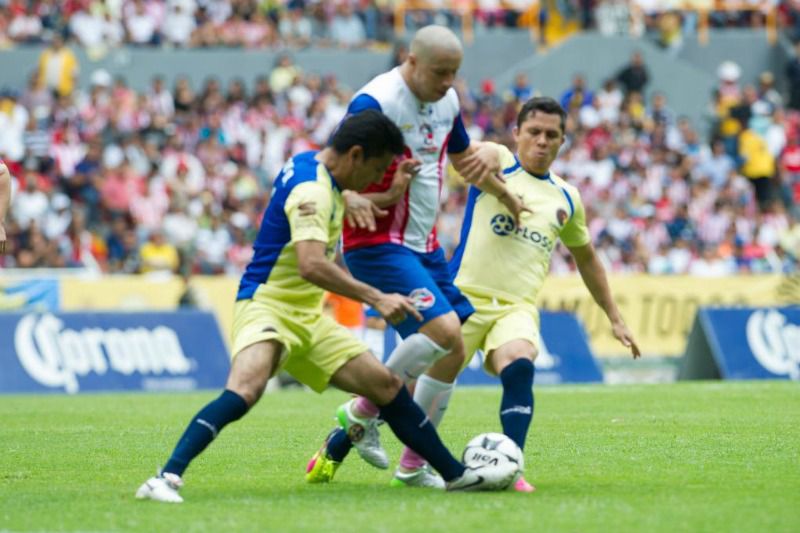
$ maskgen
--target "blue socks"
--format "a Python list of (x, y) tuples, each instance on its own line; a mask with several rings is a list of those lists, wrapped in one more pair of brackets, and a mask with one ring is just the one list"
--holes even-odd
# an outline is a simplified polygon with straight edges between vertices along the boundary
[(500, 410), (500, 418), (504, 434), (511, 438), (520, 448), (524, 449), (525, 440), (532, 420), (534, 404), (533, 391), (534, 366), (531, 360), (525, 359), (518, 359), (509, 365), (499, 374), (503, 387), (503, 393)]
[(194, 417), (179, 440), (163, 471), (176, 474), (181, 476), (193, 459), (200, 454), (226, 425), (241, 418), (248, 410), (248, 406), (243, 398), (231, 390), (225, 390), (219, 397), (208, 404), (201, 410)]
[(333, 430), (328, 438), (326, 450), (328, 455), (333, 461), (342, 462), (352, 448), (353, 445), (346, 432), (341, 428), (337, 428)]
[(464, 465), (454, 458), (441, 441), (433, 425), (423, 411), (413, 400), (405, 386), (403, 386), (393, 400), (386, 405), (380, 407), (380, 414), (401, 442), (419, 454), (442, 476), (445, 481), (450, 481), (462, 475), (465, 470)]

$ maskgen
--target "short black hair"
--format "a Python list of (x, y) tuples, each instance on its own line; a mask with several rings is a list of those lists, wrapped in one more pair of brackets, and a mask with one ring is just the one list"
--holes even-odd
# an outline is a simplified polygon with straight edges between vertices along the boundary
[(560, 119), (561, 132), (565, 134), (566, 120), (567, 114), (559, 103), (551, 97), (533, 97), (526, 102), (519, 111), (517, 118), (517, 127), (519, 128), (529, 115), (532, 115), (539, 111), (546, 114), (552, 114), (559, 115)]
[(340, 124), (338, 128), (331, 138), (329, 144), (336, 152), (343, 154), (354, 146), (362, 146), (365, 159), (380, 156), (389, 152), (396, 156), (404, 153), (405, 144), (402, 132), (386, 115), (374, 109), (367, 109), (356, 114), (347, 116)]

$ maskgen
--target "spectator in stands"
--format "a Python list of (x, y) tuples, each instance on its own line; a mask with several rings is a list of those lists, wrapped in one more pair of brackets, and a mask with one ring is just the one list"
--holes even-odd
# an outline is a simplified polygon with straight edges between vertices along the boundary
[(79, 64), (76, 56), (70, 49), (64, 46), (63, 37), (57, 33), (54, 34), (48, 47), (41, 52), (38, 64), (38, 87), (53, 90), (60, 96), (72, 96), (79, 71)]
[(157, 45), (160, 43), (159, 22), (156, 15), (144, 2), (144, 0), (133, 0), (132, 6), (125, 15), (125, 26), (127, 33), (129, 42), (134, 45)]
[(530, 99), (533, 95), (533, 88), (528, 78), (527, 74), (523, 72), (518, 72), (515, 77), (514, 82), (510, 90), (513, 98), (519, 103), (523, 103)]
[(165, 42), (178, 47), (187, 47), (191, 44), (192, 35), (197, 27), (193, 11), (186, 3), (177, 1), (170, 3), (162, 27), (162, 31)]
[(302, 5), (294, 5), (286, 11), (280, 20), (278, 27), (279, 34), (286, 44), (292, 47), (303, 48), (310, 45), (312, 38), (312, 24), (310, 19), (305, 16)]
[(585, 79), (582, 74), (576, 74), (573, 78), (572, 85), (562, 93), (560, 101), (561, 106), (568, 112), (579, 109), (584, 106), (591, 105), (593, 98), (593, 92), (587, 89)]
[(742, 132), (739, 137), (739, 156), (742, 161), (741, 169), (742, 175), (749, 179), (753, 186), (760, 209), (763, 210), (771, 203), (773, 194), (773, 180), (776, 170), (775, 157), (770, 153), (766, 138), (766, 128), (768, 123), (769, 111), (768, 105), (763, 102), (758, 102), (753, 107), (753, 117), (746, 123), (742, 122)]
[(163, 273), (177, 273), (180, 266), (180, 257), (177, 248), (165, 240), (164, 234), (159, 228), (155, 228), (150, 234), (147, 241), (141, 246), (140, 253), (140, 273), (147, 273), (159, 272)]
[(351, 3), (347, 1), (343, 1), (337, 5), (335, 14), (331, 20), (330, 29), (331, 38), (337, 46), (346, 48), (359, 47), (366, 44), (366, 31), (363, 23), (359, 17), (354, 13)]
[(645, 64), (641, 52), (637, 50), (632, 54), (630, 63), (619, 71), (616, 76), (616, 79), (620, 84), (626, 94), (633, 92), (643, 93), (649, 81), (649, 72)]

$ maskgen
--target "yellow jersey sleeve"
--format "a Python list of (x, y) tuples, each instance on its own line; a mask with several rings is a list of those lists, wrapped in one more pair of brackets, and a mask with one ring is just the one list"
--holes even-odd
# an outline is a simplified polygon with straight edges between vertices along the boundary
[(330, 230), (333, 205), (332, 191), (330, 185), (314, 181), (310, 181), (299, 184), (291, 191), (286, 200), (284, 208), (290, 227), (292, 244), (301, 241), (313, 240), (328, 243), (330, 236)]
[(571, 216), (566, 223), (559, 234), (561, 241), (568, 247), (580, 247), (590, 243), (591, 239), (587, 225), (585, 211), (579, 192), (573, 187), (568, 186), (563, 188), (564, 193), (570, 201), (574, 210)]
[(488, 142), (487, 144), (491, 145), (498, 151), (500, 162), (502, 170), (506, 171), (517, 166), (517, 162), (515, 157), (509, 148), (504, 145)]

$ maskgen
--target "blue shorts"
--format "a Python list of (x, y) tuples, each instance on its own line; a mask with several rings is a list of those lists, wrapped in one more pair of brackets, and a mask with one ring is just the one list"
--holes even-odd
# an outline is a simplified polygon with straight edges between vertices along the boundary
[(355, 278), (386, 293), (398, 293), (406, 295), (415, 300), (418, 309), (423, 316), (423, 323), (411, 317), (403, 322), (393, 326), (404, 338), (418, 331), (421, 326), (439, 316), (455, 311), (463, 324), (475, 310), (468, 300), (452, 282), (444, 252), (441, 248), (429, 253), (418, 253), (400, 245), (389, 243), (357, 249), (347, 252), (344, 256), (347, 267)]

